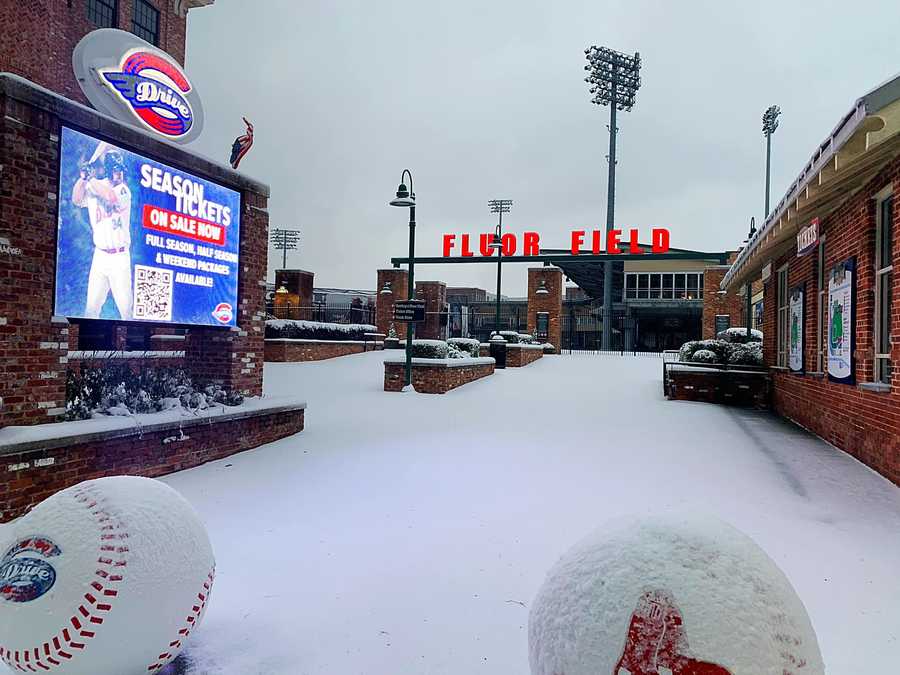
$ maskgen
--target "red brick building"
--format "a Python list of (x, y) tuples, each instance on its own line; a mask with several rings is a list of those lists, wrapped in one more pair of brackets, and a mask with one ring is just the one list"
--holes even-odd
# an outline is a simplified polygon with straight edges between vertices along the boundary
[(213, 4), (214, 0), (67, 0), (34, 0), (27, 2), (4, 0), (0, 5), (0, 72), (13, 73), (75, 101), (87, 103), (73, 74), (71, 57), (74, 47), (84, 35), (98, 28), (116, 28), (132, 32), (169, 53), (180, 62), (184, 64), (187, 14), (190, 9)]
[[(893, 271), (893, 264), (900, 261), (900, 238), (895, 232), (899, 213), (894, 197), (900, 190), (900, 80), (899, 76), (861, 97), (817, 150), (761, 228), (742, 251), (721, 285), (732, 292), (751, 283), (763, 283), (764, 354), (774, 378), (774, 408), (780, 413), (856, 457), (900, 485), (900, 279)], [(809, 239), (815, 221), (819, 238)]]

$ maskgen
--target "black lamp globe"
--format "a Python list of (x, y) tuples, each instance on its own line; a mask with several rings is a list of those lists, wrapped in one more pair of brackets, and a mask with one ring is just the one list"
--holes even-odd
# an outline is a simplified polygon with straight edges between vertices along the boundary
[(389, 202), (390, 206), (405, 207), (410, 207), (415, 206), (415, 194), (410, 192), (405, 183), (401, 183), (398, 187), (395, 199)]

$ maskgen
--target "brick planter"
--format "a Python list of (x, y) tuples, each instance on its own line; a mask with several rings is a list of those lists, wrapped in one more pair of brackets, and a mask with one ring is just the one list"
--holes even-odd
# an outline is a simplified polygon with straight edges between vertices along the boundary
[(382, 348), (384, 343), (368, 341), (331, 341), (304, 339), (265, 339), (265, 362), (296, 362), (315, 361), (371, 351)]
[(676, 366), (667, 370), (667, 379), (664, 385), (666, 395), (669, 400), (685, 400), (715, 403), (727, 403), (739, 405), (750, 405), (761, 408), (769, 407), (770, 391), (770, 379), (768, 373), (764, 372), (733, 370), (720, 370), (687, 365), (683, 367)]
[(8, 427), (0, 432), (0, 522), (6, 522), (23, 514), (27, 509), (60, 490), (85, 480), (123, 474), (156, 477), (196, 466), (271, 442), (302, 431), (304, 427), (305, 402), (286, 402), (265, 407), (242, 406), (207, 415), (174, 417), (174, 413), (159, 413), (163, 421), (153, 423), (154, 414), (142, 416), (143, 426), (138, 426), (128, 418), (116, 417), (33, 427)]
[(520, 367), (528, 365), (543, 357), (543, 345), (535, 345), (515, 344), (507, 344), (507, 354), (506, 367)]
[[(493, 358), (463, 359), (424, 359), (414, 358), (412, 372), (413, 388), (420, 393), (441, 394), (468, 383), (493, 374), (495, 364)], [(384, 391), (400, 392), (405, 383), (405, 365), (402, 360), (394, 361), (385, 361)]]

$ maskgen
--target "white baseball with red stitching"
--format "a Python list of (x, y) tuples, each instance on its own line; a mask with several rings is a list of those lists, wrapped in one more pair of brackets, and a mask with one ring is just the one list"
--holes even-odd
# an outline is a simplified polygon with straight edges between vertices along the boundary
[(13, 673), (56, 673), (60, 675), (143, 675), (157, 672), (178, 656), (205, 613), (214, 581), (214, 558), (207, 532), (191, 505), (166, 483), (146, 478), (122, 476), (84, 482), (53, 495), (20, 519), (0, 528), (0, 658)]

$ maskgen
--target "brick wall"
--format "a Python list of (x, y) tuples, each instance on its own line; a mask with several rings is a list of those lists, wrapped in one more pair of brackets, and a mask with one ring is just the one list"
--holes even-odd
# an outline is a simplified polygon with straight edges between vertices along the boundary
[[(84, 35), (97, 28), (88, 20), (86, 0), (30, 0), (26, 2), (6, 1), (0, 4), (0, 71), (15, 73), (68, 98), (87, 104), (73, 73), (71, 56), (75, 46)], [(160, 12), (159, 47), (183, 64), (185, 52), (186, 17), (177, 15), (173, 0), (149, 0)], [(119, 0), (118, 5), (118, 28), (131, 31), (134, 1)]]
[[(419, 365), (414, 363), (412, 369), (413, 386), (417, 393), (426, 393), (443, 394), (453, 389), (473, 381), (494, 374), (494, 362), (485, 364), (478, 364), (467, 366)], [(401, 363), (385, 363), (384, 386), (384, 391), (397, 392), (401, 391), (405, 381), (405, 365)]]
[[(787, 263), (789, 287), (806, 283), (805, 345), (804, 358), (807, 375), (781, 371), (775, 373), (773, 399), (775, 410), (856, 457), (900, 486), (900, 275), (894, 274), (892, 316), (891, 320), (893, 376), (889, 392), (867, 391), (866, 384), (874, 380), (874, 303), (875, 193), (891, 184), (895, 194), (900, 194), (900, 158), (895, 160), (829, 216), (820, 219), (820, 230), (825, 236), (825, 271), (855, 255), (857, 262), (857, 296), (855, 341), (855, 385), (833, 383), (817, 372), (817, 252), (797, 259), (795, 247), (773, 262), (772, 273), (764, 288), (764, 355), (768, 365), (776, 365), (777, 270)], [(893, 252), (895, 265), (900, 264), (900, 237), (896, 233), (896, 223), (900, 221), (900, 208), (895, 200)], [(827, 321), (822, 338), (824, 344)]]
[[(268, 216), (267, 211), (268, 187), (178, 147), (152, 139), (133, 128), (106, 118), (64, 99), (0, 75), (0, 219), (0, 359), (0, 426), (55, 421), (63, 414), (67, 352), (76, 347), (77, 326), (53, 315), (58, 179), (57, 173), (60, 123), (70, 123), (156, 159), (206, 177), (242, 193), (241, 258), (238, 290), (237, 329), (191, 328), (184, 343), (192, 376), (199, 382), (219, 382), (225, 387), (252, 395), (261, 395)], [(124, 342), (125, 326), (116, 324), (115, 333)]]
[[(393, 309), (396, 302), (408, 299), (408, 271), (403, 269), (392, 269), (381, 269), (377, 271), (376, 323), (377, 331), (386, 335), (393, 320)], [(397, 335), (401, 340), (406, 338), (406, 324), (397, 321), (394, 325)], [(386, 284), (390, 284), (390, 293), (381, 293)]]
[(317, 361), (375, 350), (383, 347), (383, 343), (365, 342), (361, 341), (331, 342), (277, 339), (266, 339), (265, 344), (265, 362), (298, 362)]
[(426, 320), (416, 325), (416, 339), (444, 339), (443, 313), (446, 303), (446, 284), (438, 281), (424, 281), (415, 283), (417, 299), (425, 301)]
[(742, 308), (745, 300), (734, 291), (722, 292), (720, 288), (720, 284), (730, 266), (712, 266), (704, 269), (704, 285), (702, 327), (702, 339), (712, 339), (716, 337), (715, 324), (716, 315), (729, 315), (731, 328), (741, 326)]
[(543, 357), (543, 349), (539, 347), (532, 347), (523, 345), (511, 344), (507, 345), (506, 362), (506, 367), (520, 367), (528, 365)]
[[(527, 325), (529, 334), (535, 334), (537, 327), (537, 315), (540, 311), (549, 313), (549, 335), (547, 339), (558, 351), (561, 346), (561, 325), (563, 277), (561, 269), (553, 267), (528, 268), (528, 292)], [(537, 294), (536, 292), (542, 281), (548, 293)]]
[(71, 442), (35, 443), (0, 446), (0, 522), (6, 522), (21, 515), (29, 508), (58, 491), (85, 480), (123, 474), (155, 477), (196, 466), (300, 432), (304, 426), (304, 410), (298, 408), (264, 411), (210, 425), (208, 418), (186, 418), (178, 422), (110, 432)]

